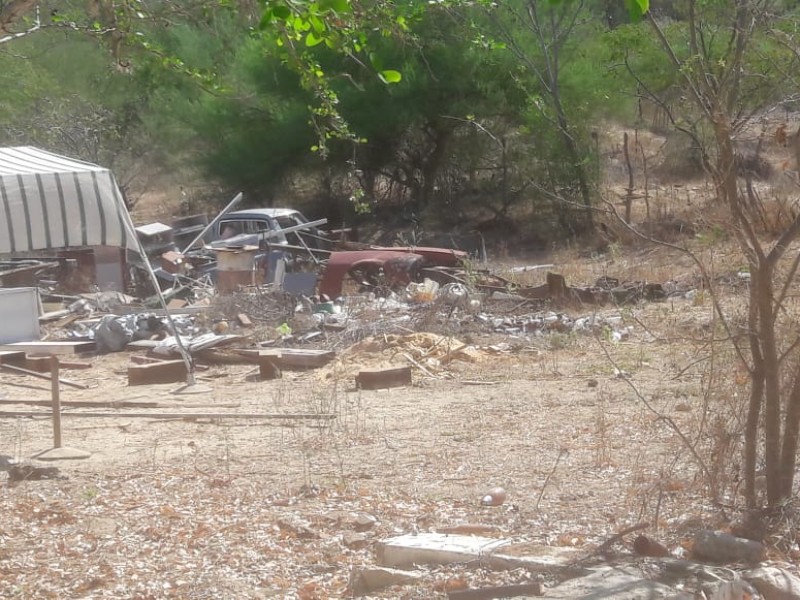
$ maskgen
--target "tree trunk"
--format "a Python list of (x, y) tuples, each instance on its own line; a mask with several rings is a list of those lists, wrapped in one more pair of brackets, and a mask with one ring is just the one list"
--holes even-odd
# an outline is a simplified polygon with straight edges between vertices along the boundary
[(418, 199), (417, 206), (421, 208), (427, 207), (434, 195), (436, 181), (446, 154), (448, 143), (452, 129), (448, 127), (443, 127), (436, 125), (431, 127), (433, 138), (433, 148), (426, 158), (422, 170), (422, 176), (421, 197)]
[(772, 270), (762, 262), (755, 273), (751, 274), (756, 291), (757, 309), (759, 313), (759, 327), (757, 334), (760, 340), (763, 353), (765, 374), (764, 381), (765, 395), (764, 400), (765, 457), (768, 505), (773, 506), (782, 500), (780, 463), (781, 453), (781, 399), (779, 358), (774, 328), (772, 277)]
[(780, 483), (780, 492), (781, 498), (788, 498), (792, 494), (798, 444), (800, 437), (800, 363), (795, 371), (795, 379), (788, 400), (788, 404), (786, 413), (780, 467), (781, 478)]
[(577, 144), (569, 129), (568, 122), (557, 92), (557, 87), (553, 89), (554, 100), (554, 104), (557, 114), (557, 120), (559, 128), (570, 162), (573, 167), (578, 183), (584, 210), (586, 225), (586, 229), (590, 232), (594, 230), (594, 222), (592, 208), (592, 200), (591, 189), (583, 160), (579, 152)]
[(758, 451), (759, 423), (764, 395), (765, 368), (759, 338), (757, 334), (759, 328), (756, 296), (758, 292), (754, 284), (750, 286), (749, 312), (748, 318), (750, 351), (753, 361), (753, 365), (750, 373), (751, 379), (751, 387), (745, 431), (744, 469), (745, 487), (745, 497), (748, 508), (756, 508), (756, 496), (755, 483)]

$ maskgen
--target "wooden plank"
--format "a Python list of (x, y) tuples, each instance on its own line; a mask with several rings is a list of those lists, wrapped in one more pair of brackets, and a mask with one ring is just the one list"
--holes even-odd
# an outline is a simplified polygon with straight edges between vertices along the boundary
[(263, 357), (268, 356), (274, 357), (274, 362), (277, 367), (281, 369), (303, 369), (318, 368), (325, 365), (335, 358), (335, 352), (328, 350), (305, 349), (291, 348), (272, 348), (268, 349), (254, 349), (240, 350), (239, 352)]
[[(25, 360), (25, 368), (30, 370), (42, 373), (49, 372), (50, 368), (51, 357), (47, 356), (27, 356)], [(72, 361), (59, 361), (60, 368), (67, 369), (86, 369), (94, 367), (91, 363)]]
[(0, 350), (21, 351), (32, 354), (62, 355), (67, 354), (77, 354), (81, 353), (94, 352), (96, 349), (95, 343), (87, 341), (34, 341), (30, 342), (22, 342), (0, 345)]
[(394, 367), (367, 369), (362, 369), (356, 377), (356, 384), (360, 389), (371, 390), (405, 386), (412, 384), (411, 371), (411, 366), (398, 366)]
[[(223, 419), (227, 418), (238, 419), (251, 419), (278, 420), (282, 419), (293, 420), (332, 420), (336, 418), (336, 414), (324, 413), (289, 413), (285, 414), (275, 413), (212, 413), (178, 412), (166, 413), (154, 412), (150, 413), (124, 412), (117, 411), (109, 412), (101, 412), (88, 411), (84, 412), (64, 412), (61, 417), (108, 418), (142, 418), (165, 419)], [(24, 416), (37, 417), (50, 417), (52, 413), (45, 411), (0, 411), (0, 418)]]
[(26, 359), (25, 351), (0, 350), (0, 364), (18, 364), (20, 365), (24, 363)]
[[(0, 364), (0, 370), (5, 370), (23, 374), (50, 381), (50, 376), (45, 374), (6, 364)], [(79, 389), (88, 389), (88, 386), (83, 384), (60, 378), (59, 380), (62, 384)]]
[(186, 382), (188, 372), (184, 360), (173, 360), (147, 364), (133, 364), (128, 366), (128, 386), (168, 383)]
[[(73, 400), (61, 400), (62, 407), (83, 408), (113, 409), (130, 408), (148, 409), (153, 408), (179, 409), (202, 408), (238, 408), (241, 404), (235, 403), (192, 403), (186, 404), (182, 403), (153, 401), (123, 400), (106, 402)], [(52, 407), (52, 402), (48, 400), (0, 399), (0, 405), (23, 405)], [(124, 412), (119, 414), (124, 417)]]

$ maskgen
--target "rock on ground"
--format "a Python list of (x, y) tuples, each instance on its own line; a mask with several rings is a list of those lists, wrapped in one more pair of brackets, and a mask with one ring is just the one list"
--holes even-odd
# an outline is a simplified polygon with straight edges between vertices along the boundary
[(643, 578), (641, 574), (635, 568), (613, 567), (607, 567), (598, 570), (590, 575), (567, 581), (556, 587), (546, 591), (544, 598), (571, 600), (692, 600), (693, 596), (684, 592), (680, 592), (663, 584)]
[(764, 598), (764, 600), (800, 600), (800, 579), (786, 570), (777, 567), (769, 566), (749, 570), (743, 574), (743, 578), (753, 584)]

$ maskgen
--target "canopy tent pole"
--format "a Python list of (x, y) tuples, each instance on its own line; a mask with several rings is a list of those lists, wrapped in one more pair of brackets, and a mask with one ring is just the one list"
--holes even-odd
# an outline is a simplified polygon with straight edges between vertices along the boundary
[(231, 201), (228, 205), (226, 205), (218, 215), (213, 219), (206, 226), (181, 252), (184, 254), (194, 247), (197, 242), (202, 239), (211, 228), (226, 214), (237, 204), (242, 200), (243, 196), (242, 192), (239, 192)]
[(131, 217), (125, 206), (124, 202), (120, 195), (115, 182), (115, 191), (118, 197), (117, 208), (120, 217), (123, 221), (129, 233), (136, 242), (136, 246), (150, 279), (170, 327), (176, 340), (178, 350), (187, 368), (187, 385), (195, 385), (196, 381), (195, 376), (194, 363), (191, 356), (185, 347), (178, 332), (169, 308), (161, 290), (160, 285), (144, 248), (137, 234)]

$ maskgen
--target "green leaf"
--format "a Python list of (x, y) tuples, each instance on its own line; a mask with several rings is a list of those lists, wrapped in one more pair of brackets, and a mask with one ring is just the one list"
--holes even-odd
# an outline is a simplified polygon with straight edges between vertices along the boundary
[(369, 52), (369, 59), (372, 66), (378, 71), (382, 70), (382, 59), (378, 54), (374, 52)]
[(649, 9), (649, 0), (625, 0), (625, 5), (632, 22), (639, 22)]
[(308, 19), (311, 25), (316, 32), (321, 32), (325, 30), (325, 26), (323, 22), (320, 18), (315, 15), (309, 15)]
[(350, 13), (352, 9), (351, 7), (350, 0), (324, 0), (320, 2), (320, 8), (324, 10), (331, 10), (337, 13)]
[(324, 38), (317, 36), (314, 32), (310, 32), (306, 35), (305, 42), (306, 47), (312, 47), (317, 45), (321, 43)]
[(379, 73), (380, 79), (385, 83), (390, 84), (395, 83), (399, 83), (402, 79), (402, 75), (399, 71), (393, 70), (384, 70)]
[(271, 11), (275, 18), (280, 20), (284, 20), (288, 19), (291, 15), (291, 10), (287, 6), (279, 5), (272, 8)]

